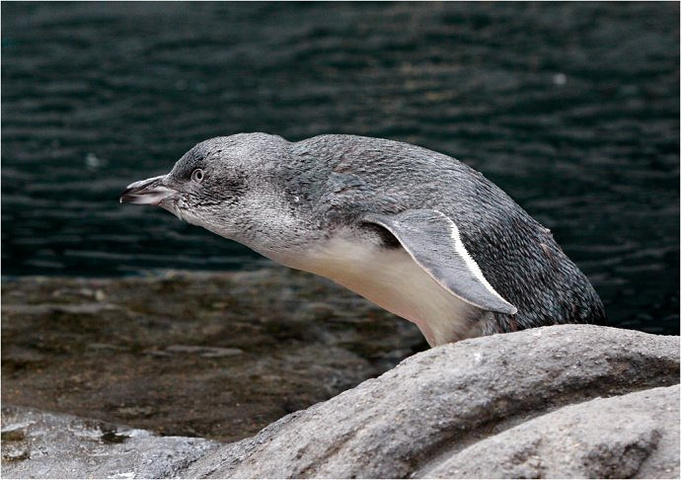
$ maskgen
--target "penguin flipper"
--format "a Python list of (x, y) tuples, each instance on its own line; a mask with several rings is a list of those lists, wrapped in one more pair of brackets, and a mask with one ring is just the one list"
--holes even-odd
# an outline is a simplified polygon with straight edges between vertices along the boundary
[(417, 264), (444, 288), (463, 301), (481, 309), (508, 314), (516, 314), (517, 308), (503, 298), (490, 284), (484, 276), (478, 265), (468, 252), (461, 239), (457, 225), (441, 211), (426, 209), (408, 210), (398, 214), (369, 214), (362, 219), (366, 222), (376, 224), (386, 229), (397, 238), (401, 245)]

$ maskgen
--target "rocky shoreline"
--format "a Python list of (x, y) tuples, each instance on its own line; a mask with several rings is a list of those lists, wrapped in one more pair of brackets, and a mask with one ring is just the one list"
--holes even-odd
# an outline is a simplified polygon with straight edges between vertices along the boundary
[(281, 268), (258, 271), (215, 274), (172, 272), (159, 277), (116, 279), (21, 278), (2, 282), (2, 476), (6, 478), (99, 478), (426, 477), (588, 477), (679, 478), (679, 338), (597, 326), (564, 325), (469, 340), (428, 350), (414, 327), (328, 282)]
[(280, 417), (327, 399), (393, 367), (404, 358), (428, 346), (415, 326), (386, 312), (329, 281), (281, 267), (248, 272), (207, 273), (171, 272), (153, 276), (116, 279), (22, 277), (2, 283), (2, 405), (18, 405), (130, 425), (164, 435), (207, 437), (224, 442), (246, 438)]

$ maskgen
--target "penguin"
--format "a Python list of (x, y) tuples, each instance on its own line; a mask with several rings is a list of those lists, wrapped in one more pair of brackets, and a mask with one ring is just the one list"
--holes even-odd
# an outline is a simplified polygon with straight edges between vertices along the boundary
[(353, 291), (381, 307), (416, 324), (431, 347), (474, 337), (548, 325), (570, 323), (601, 323), (606, 319), (602, 302), (587, 278), (560, 248), (549, 231), (529, 215), (503, 191), (477, 171), (450, 156), (399, 141), (351, 135), (326, 134), (295, 142), (266, 133), (241, 133), (202, 141), (180, 158), (168, 174), (134, 182), (122, 193), (119, 202), (159, 206), (185, 221), (246, 246), (280, 264), (326, 277)]

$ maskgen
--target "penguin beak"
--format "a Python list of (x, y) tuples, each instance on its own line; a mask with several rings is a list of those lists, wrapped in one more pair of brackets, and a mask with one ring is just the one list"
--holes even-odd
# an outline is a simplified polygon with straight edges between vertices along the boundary
[(160, 176), (151, 178), (130, 184), (122, 194), (120, 198), (120, 203), (125, 203), (151, 205), (158, 206), (166, 199), (178, 193), (177, 191), (162, 184), (163, 180), (166, 178), (166, 174)]

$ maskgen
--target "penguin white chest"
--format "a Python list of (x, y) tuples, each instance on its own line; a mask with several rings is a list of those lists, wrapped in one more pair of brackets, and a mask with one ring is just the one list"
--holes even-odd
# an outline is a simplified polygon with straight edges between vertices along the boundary
[(300, 264), (293, 266), (331, 279), (387, 310), (417, 324), (431, 346), (437, 345), (483, 334), (481, 322), (474, 321), (484, 313), (460, 299), (444, 288), (419, 266), (403, 248), (385, 248), (343, 237), (337, 237), (330, 240), (323, 246), (311, 250)]

